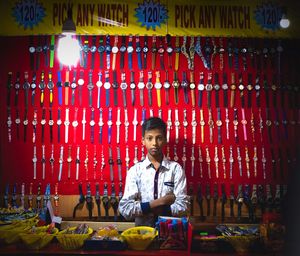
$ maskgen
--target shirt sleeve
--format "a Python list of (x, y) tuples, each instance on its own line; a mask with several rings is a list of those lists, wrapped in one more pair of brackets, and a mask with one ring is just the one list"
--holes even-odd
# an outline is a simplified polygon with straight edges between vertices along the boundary
[(121, 215), (127, 220), (131, 220), (135, 218), (137, 216), (141, 216), (142, 214), (141, 203), (139, 199), (140, 197), (140, 193), (138, 188), (137, 179), (137, 173), (138, 165), (135, 165), (131, 167), (127, 173), (126, 177), (126, 181), (125, 185), (124, 194), (122, 198), (119, 203), (118, 209)]
[(174, 194), (176, 198), (174, 203), (171, 206), (171, 211), (173, 216), (185, 216), (188, 214), (190, 203), (190, 199), (188, 195), (187, 194), (187, 187), (186, 176), (184, 171), (180, 164), (177, 163), (175, 166), (174, 174)]

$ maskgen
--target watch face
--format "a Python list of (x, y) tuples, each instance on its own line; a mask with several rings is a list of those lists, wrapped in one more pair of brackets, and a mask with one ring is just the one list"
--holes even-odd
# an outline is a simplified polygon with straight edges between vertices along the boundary
[(178, 88), (179, 86), (179, 82), (177, 81), (173, 81), (172, 85), (174, 88)]
[(198, 90), (203, 91), (205, 87), (204, 84), (198, 84)]
[(84, 84), (84, 80), (81, 78), (78, 80), (78, 84), (82, 86)]
[(173, 48), (169, 46), (170, 47), (167, 47), (166, 51), (168, 52), (166, 53), (170, 53), (169, 54), (173, 52)]
[(15, 123), (18, 124), (20, 124), (20, 118), (16, 118), (18, 119), (15, 119)]
[(247, 88), (250, 92), (253, 88), (254, 87), (250, 84), (249, 85), (248, 83)]
[(126, 50), (126, 46), (122, 45), (120, 48), (120, 52), (125, 52)]
[(158, 53), (162, 54), (163, 52), (164, 54), (164, 50), (165, 51), (163, 47), (161, 47), (158, 49)]
[(127, 83), (121, 83), (120, 86), (121, 89), (123, 90), (127, 89)]
[(17, 83), (14, 85), (15, 89), (19, 89), (20, 88), (20, 84), (18, 83)]
[(54, 83), (52, 81), (47, 84), (48, 89), (53, 89), (54, 85)]
[(247, 120), (241, 120), (241, 122), (244, 126), (245, 125), (247, 124)]
[(135, 49), (137, 53), (141, 52), (142, 48), (138, 46), (139, 47), (135, 47), (137, 48)]
[(146, 46), (143, 47), (143, 52), (146, 53), (149, 51), (149, 48)]
[(90, 126), (94, 126), (95, 125), (95, 121), (93, 120), (90, 121)]
[(147, 90), (148, 89), (152, 89), (153, 88), (153, 84), (151, 82), (147, 82), (146, 85)]
[(205, 87), (205, 88), (207, 91), (211, 91), (213, 89), (212, 84), (207, 84)]
[(239, 85), (239, 90), (244, 90), (244, 85), (242, 84)]
[(111, 52), (112, 48), (110, 45), (106, 45), (105, 48), (106, 53), (107, 52)]
[(60, 119), (57, 120), (57, 125), (61, 125), (62, 124), (62, 120)]
[(222, 87), (223, 90), (227, 90), (228, 88), (228, 84), (223, 84)]
[(133, 48), (132, 46), (128, 46), (127, 48), (127, 52), (130, 53), (132, 53), (134, 49)]
[(43, 82), (42, 81), (39, 85), (39, 86), (40, 89), (44, 89), (45, 87), (45, 83)]
[(53, 120), (49, 120), (49, 126), (51, 126), (55, 123), (54, 122)]
[(89, 50), (89, 49), (88, 45), (84, 45), (83, 48), (83, 50), (86, 54)]
[(96, 46), (91, 46), (90, 50), (92, 53), (96, 52), (97, 48)]
[(235, 90), (236, 89), (236, 85), (232, 84), (230, 87), (231, 90)]
[(100, 53), (104, 52), (105, 48), (104, 46), (99, 46), (98, 49), (99, 54)]
[(162, 84), (160, 83), (155, 83), (155, 85), (154, 85), (156, 89), (161, 89), (162, 88)]
[(256, 89), (254, 90), (260, 90), (260, 85), (258, 84), (256, 84), (254, 88)]
[(222, 125), (222, 121), (221, 120), (217, 120), (216, 123), (217, 126), (221, 126)]
[(138, 88), (141, 89), (142, 89), (146, 86), (145, 85), (143, 82), (139, 82), (138, 84)]
[(114, 46), (112, 49), (112, 53), (114, 53), (114, 54), (118, 52), (118, 50), (119, 50), (117, 46)]
[(34, 53), (35, 51), (35, 47), (31, 46), (30, 48), (29, 46), (29, 51), (30, 53)]
[(104, 85), (105, 90), (106, 89), (110, 89), (111, 85), (109, 82), (105, 82)]
[(77, 87), (77, 84), (74, 82), (71, 83), (71, 88), (74, 89)]
[(23, 124), (26, 125), (28, 125), (28, 119), (24, 119), (26, 120), (23, 120)]
[(112, 125), (112, 121), (110, 119), (108, 122), (107, 120), (107, 125), (110, 126)]
[(189, 87), (190, 85), (190, 89), (195, 89), (196, 86), (195, 83), (190, 83)]
[(135, 89), (136, 87), (135, 83), (130, 83), (130, 89)]
[(218, 84), (217, 83), (214, 87), (215, 90), (219, 90), (220, 89), (220, 85)]
[(233, 125), (236, 126), (238, 125), (238, 121), (237, 120), (233, 120)]
[(35, 89), (37, 85), (35, 84), (37, 83), (31, 83), (31, 89)]
[(25, 89), (29, 89), (30, 88), (30, 84), (27, 82), (26, 81), (23, 85), (24, 90)]
[(163, 86), (164, 86), (165, 89), (169, 89), (171, 85), (170, 84), (169, 82), (164, 82)]
[(94, 87), (94, 85), (92, 84), (88, 84), (87, 86), (88, 90), (92, 90)]

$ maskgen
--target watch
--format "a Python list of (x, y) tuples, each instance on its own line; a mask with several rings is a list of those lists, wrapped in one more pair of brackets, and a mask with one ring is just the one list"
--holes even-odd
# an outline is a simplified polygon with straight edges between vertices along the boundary
[(69, 108), (66, 108), (65, 111), (65, 119), (64, 123), (65, 129), (65, 141), (66, 145), (68, 143), (69, 131), (69, 127), (70, 123), (69, 118)]
[(56, 85), (58, 90), (58, 102), (59, 106), (62, 106), (62, 82), (61, 75), (61, 71), (57, 71), (57, 81)]
[(139, 80), (138, 87), (140, 94), (140, 106), (143, 107), (144, 105), (144, 86), (145, 88), (144, 79), (144, 75), (143, 71), (140, 71), (139, 74)]
[(223, 73), (223, 83), (221, 87), (223, 91), (223, 106), (226, 108), (228, 108), (228, 90), (229, 86), (228, 88), (227, 77), (227, 73)]
[(172, 85), (174, 89), (174, 95), (175, 103), (177, 106), (178, 102), (178, 98), (179, 82), (177, 76), (177, 71), (174, 71), (174, 75)]
[(93, 72), (91, 69), (89, 72), (89, 82), (87, 86), (87, 88), (89, 92), (89, 107), (92, 107), (93, 105), (92, 101), (93, 99), (93, 94), (92, 94), (94, 87), (93, 81), (92, 80)]
[(100, 36), (99, 41), (99, 46), (97, 50), (98, 50), (100, 57), (99, 59), (100, 63), (100, 69), (103, 69), (103, 62), (104, 62), (103, 60), (105, 48), (104, 45), (104, 41), (103, 37), (105, 36)]
[(77, 86), (77, 82), (76, 84), (77, 79), (76, 78), (77, 74), (77, 70), (75, 68), (73, 71), (73, 78), (72, 82), (70, 86), (72, 90), (71, 95), (71, 105), (74, 106), (75, 102), (75, 94)]
[(217, 117), (216, 124), (218, 128), (218, 143), (221, 144), (222, 144), (222, 133), (221, 128), (222, 124), (221, 115), (221, 109), (219, 108), (217, 108)]
[[(125, 107), (127, 107), (127, 105), (126, 90), (128, 86), (126, 82), (126, 73), (123, 71), (122, 70), (121, 77), (121, 82), (120, 87), (122, 91), (123, 105)], [(134, 76), (134, 72), (132, 70), (130, 74)], [(135, 88), (135, 84), (134, 84), (134, 88), (132, 88), (133, 91)], [(134, 90), (133, 93), (134, 95)], [(133, 81), (134, 82), (134, 78)]]
[(69, 104), (69, 89), (70, 85), (69, 78), (69, 70), (66, 70), (65, 80), (64, 84), (65, 92), (65, 105), (68, 106)]
[(219, 83), (219, 74), (217, 73), (215, 73), (214, 80), (215, 97), (215, 99), (216, 107), (218, 108), (220, 107), (219, 100), (219, 91), (221, 87)]
[(147, 69), (147, 55), (149, 50), (148, 45), (148, 37), (146, 34), (144, 37), (144, 45), (142, 49), (143, 53), (144, 61), (144, 66), (143, 64), (144, 69)]
[(184, 100), (187, 105), (189, 103), (188, 92), (188, 83), (187, 78), (186, 71), (183, 71), (182, 76), (181, 87), (183, 88), (184, 92)]
[(116, 68), (116, 60), (117, 54), (119, 50), (118, 45), (118, 35), (115, 35), (114, 38), (114, 47), (113, 45), (111, 52), (112, 50), (113, 55), (112, 66), (112, 70), (115, 70)]
[(157, 50), (156, 41), (156, 37), (154, 34), (152, 37), (152, 46), (151, 50), (152, 56), (151, 54), (152, 58), (152, 70), (155, 70), (156, 62), (156, 56)]
[(94, 109), (92, 106), (91, 111), (91, 115), (89, 125), (90, 123), (90, 140), (93, 145), (94, 141), (94, 133), (95, 127), (94, 129), (95, 123), (95, 119), (94, 121), (95, 117)]
[(211, 106), (211, 91), (213, 90), (212, 81), (212, 74), (210, 71), (208, 74), (207, 83), (205, 87), (207, 94), (207, 106), (210, 110)]
[(75, 107), (74, 112), (74, 118), (72, 122), (73, 130), (73, 143), (76, 144), (77, 139), (77, 135), (78, 119), (77, 121), (78, 117), (78, 109), (79, 108)]
[(171, 40), (171, 36), (170, 34), (166, 34), (166, 38), (167, 46), (166, 51), (168, 54), (168, 66), (171, 70), (172, 68), (172, 54), (174, 49), (172, 47)]
[(140, 42), (140, 38), (137, 34), (135, 37), (136, 41), (136, 48), (135, 50), (137, 54), (138, 66), (139, 70), (142, 70), (142, 58), (141, 53), (142, 55), (142, 50)]
[(131, 71), (133, 67), (132, 66), (132, 54), (134, 50), (133, 45), (133, 37), (134, 36), (130, 35), (128, 41), (127, 54), (128, 52), (128, 66)]
[(165, 70), (164, 59), (164, 54), (165, 50), (163, 46), (163, 38), (161, 35), (159, 38), (160, 40), (159, 47), (157, 51), (159, 53), (160, 59), (160, 66), (161, 70)]
[(39, 85), (39, 89), (41, 90), (40, 101), (40, 106), (43, 107), (44, 103), (44, 91), (46, 86), (44, 80), (44, 71), (42, 71), (41, 74), (41, 79)]
[(106, 107), (109, 107), (110, 105), (110, 89), (111, 85), (109, 81), (109, 72), (107, 69), (105, 72), (105, 81), (104, 85), (103, 85), (106, 91)]
[(204, 148), (206, 149), (206, 160), (207, 164), (208, 178), (211, 179), (211, 169), (210, 164), (211, 160), (208, 147)]
[(151, 108), (152, 104), (152, 90), (153, 86), (152, 79), (152, 71), (148, 71), (148, 80), (146, 84), (146, 87), (148, 91), (148, 104)]
[(95, 34), (94, 36), (93, 34), (92, 39), (92, 46), (90, 48), (90, 52), (92, 53), (91, 68), (93, 71), (95, 64), (95, 52), (97, 51), (96, 40), (97, 39)]
[(97, 90), (97, 108), (99, 109), (101, 105), (101, 88), (103, 84), (102, 81), (102, 72), (98, 72), (98, 81), (96, 82)]
[(161, 105), (161, 91), (162, 85), (160, 81), (160, 72), (158, 71), (155, 72), (156, 76), (156, 81), (154, 85), (155, 89), (156, 89), (157, 99), (157, 105), (160, 109)]
[(114, 102), (114, 106), (118, 106), (118, 88), (119, 86), (117, 80), (117, 71), (115, 70), (113, 70), (113, 81), (112, 85), (113, 91)]
[(120, 61), (120, 69), (124, 69), (124, 65), (125, 53), (127, 49), (126, 46), (126, 37), (124, 36), (122, 36), (121, 45), (120, 49), (119, 49), (121, 54)]
[(79, 91), (79, 105), (81, 108), (82, 104), (82, 90), (84, 83), (84, 71), (82, 70), (81, 69), (78, 82), (79, 88), (78, 87)]
[(174, 122), (175, 128), (175, 143), (178, 144), (179, 140), (179, 133), (180, 125), (178, 113), (178, 109), (175, 109), (175, 124)]
[(197, 87), (198, 91), (198, 105), (201, 109), (202, 108), (203, 98), (203, 92), (205, 88), (204, 81), (204, 72), (200, 72), (200, 78), (199, 83)]
[[(135, 104), (135, 91), (136, 87), (134, 75), (134, 71), (131, 71), (130, 74), (130, 83), (131, 99), (131, 105), (134, 106)], [(123, 103), (125, 99), (126, 101), (126, 94), (124, 99), (124, 95), (123, 98)], [(124, 79), (125, 81), (125, 76)], [(126, 105), (127, 107), (127, 102)], [(126, 81), (125, 82), (126, 84)]]
[(111, 144), (112, 132), (112, 123), (113, 125), (112, 120), (112, 108), (109, 108), (108, 113), (108, 119), (107, 123), (108, 127), (108, 144)]
[(235, 92), (236, 88), (235, 79), (235, 74), (233, 71), (231, 74), (231, 83), (230, 88), (231, 92), (230, 99), (230, 107), (234, 107), (235, 103)]
[(166, 105), (169, 105), (169, 93), (171, 85), (169, 81), (169, 74), (167, 70), (165, 72), (166, 76), (165, 74), (165, 80), (163, 86), (165, 90), (165, 101)]

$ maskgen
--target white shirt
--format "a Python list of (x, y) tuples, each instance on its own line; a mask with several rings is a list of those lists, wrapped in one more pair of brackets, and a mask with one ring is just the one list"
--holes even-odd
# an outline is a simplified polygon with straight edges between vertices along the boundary
[(126, 183), (123, 196), (119, 203), (119, 212), (126, 220), (135, 219), (136, 225), (153, 225), (154, 215), (151, 213), (144, 216), (141, 207), (141, 203), (149, 202), (155, 199), (166, 195), (167, 194), (172, 192), (176, 198), (174, 203), (170, 207), (173, 216), (184, 216), (187, 214), (190, 203), (187, 193), (186, 177), (183, 169), (179, 163), (163, 158), (160, 168), (156, 171), (148, 157), (146, 157), (144, 161), (140, 162), (131, 167), (127, 173), (126, 179)]

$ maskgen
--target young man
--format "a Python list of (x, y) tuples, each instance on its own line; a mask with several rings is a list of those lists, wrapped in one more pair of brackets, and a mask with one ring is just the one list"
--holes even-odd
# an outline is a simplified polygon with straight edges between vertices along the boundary
[(187, 193), (185, 172), (177, 162), (171, 161), (164, 157), (162, 149), (166, 143), (166, 124), (159, 117), (153, 117), (144, 121), (142, 128), (142, 144), (147, 148), (147, 155), (144, 161), (139, 162), (132, 167), (127, 173), (124, 194), (119, 203), (119, 212), (128, 220), (135, 218), (135, 225), (138, 226), (144, 225), (153, 227), (159, 215), (168, 216), (184, 216), (187, 214), (190, 202)]

